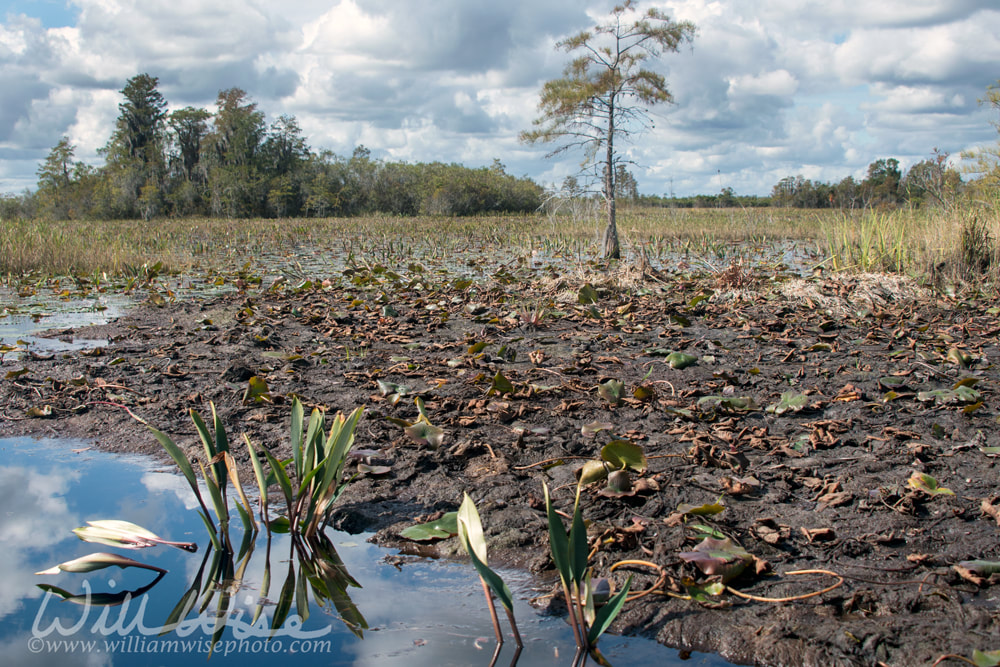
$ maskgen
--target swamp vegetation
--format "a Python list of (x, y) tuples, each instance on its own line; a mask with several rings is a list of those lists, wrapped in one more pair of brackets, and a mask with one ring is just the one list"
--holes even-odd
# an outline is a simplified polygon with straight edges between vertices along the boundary
[[(51, 334), (107, 341), (106, 345), (65, 353), (34, 351), (30, 343), (5, 343), (0, 396), (4, 436), (48, 430), (91, 438), (102, 448), (163, 456), (165, 439), (175, 448), (173, 460), (202, 466), (220, 491), (230, 472), (267, 488), (268, 468), (291, 521), (302, 518), (303, 533), (321, 537), (325, 523), (419, 553), (463, 557), (523, 567), (552, 581), (552, 592), (536, 602), (575, 621), (578, 644), (590, 646), (604, 628), (646, 634), (677, 648), (713, 651), (744, 664), (860, 665), (999, 660), (1000, 628), (992, 600), (1000, 556), (995, 475), (1000, 304), (996, 290), (1000, 218), (992, 206), (971, 203), (944, 212), (626, 209), (620, 219), (623, 261), (597, 261), (596, 224), (592, 219), (536, 216), (450, 218), (11, 223), (0, 238), (5, 313), (16, 314), (22, 301), (127, 296), (135, 307), (109, 324)], [(351, 415), (353, 447), (342, 441), (338, 465), (319, 469), (315, 441), (304, 414)], [(218, 448), (220, 430), (250, 445)], [(212, 430), (190, 417), (212, 411)], [(311, 482), (330, 476), (334, 496)], [(235, 504), (249, 522), (253, 506)]]

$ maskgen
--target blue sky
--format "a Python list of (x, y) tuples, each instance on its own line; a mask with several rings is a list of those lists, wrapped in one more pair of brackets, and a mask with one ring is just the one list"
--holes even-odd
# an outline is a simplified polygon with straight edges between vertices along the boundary
[[(128, 78), (144, 71), (160, 78), (160, 90), (173, 108), (192, 105), (211, 109), (219, 89), (241, 86), (271, 120), (284, 113), (296, 116), (311, 147), (348, 155), (360, 143), (376, 156), (392, 160), (460, 162), (475, 167), (500, 159), (511, 173), (554, 184), (577, 170), (577, 159), (546, 159), (547, 147), (520, 145), (517, 134), (530, 127), (543, 81), (559, 76), (569, 56), (554, 49), (555, 42), (605, 19), (614, 2), (583, 0), (305, 0), (278, 3), (271, 0), (9, 0), (0, 4), (0, 193), (34, 188), (37, 165), (64, 134), (77, 146), (77, 158), (97, 165), (118, 113), (119, 92)], [(731, 187), (739, 194), (766, 194), (785, 175), (835, 182), (848, 175), (861, 178), (873, 160), (894, 156), (906, 168), (938, 149), (953, 154), (998, 140), (989, 111), (976, 103), (1000, 76), (1000, 4), (993, 0), (797, 0), (681, 0), (674, 2), (636, 2), (640, 10), (653, 6), (699, 27), (695, 42), (658, 62), (677, 104), (653, 110), (656, 128), (626, 147), (642, 193), (689, 195)]]
[(60, 0), (2, 0), (0, 4), (0, 20), (9, 15), (19, 14), (39, 19), (45, 28), (52, 28), (70, 26), (75, 23), (78, 12), (70, 3)]

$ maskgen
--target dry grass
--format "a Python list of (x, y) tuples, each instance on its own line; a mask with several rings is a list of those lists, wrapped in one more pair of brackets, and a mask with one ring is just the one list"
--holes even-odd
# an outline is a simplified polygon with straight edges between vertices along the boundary
[[(592, 215), (522, 215), (473, 218), (438, 217), (264, 220), (164, 219), (144, 223), (136, 221), (6, 221), (0, 228), (0, 274), (10, 278), (28, 275), (90, 275), (101, 272), (114, 276), (134, 276), (143, 265), (162, 264), (166, 270), (183, 271), (198, 268), (235, 271), (252, 257), (267, 261), (268, 252), (292, 256), (306, 246), (334, 252), (363, 262), (404, 263), (428, 257), (499, 263), (520, 257), (546, 256), (568, 268), (585, 266), (599, 257), (603, 220)], [(929, 277), (939, 284), (959, 282), (1000, 285), (1000, 206), (968, 203), (947, 212), (902, 211), (849, 213), (792, 209), (706, 209), (622, 208), (618, 223), (625, 257), (613, 278), (622, 286), (657, 278), (657, 271), (649, 271), (649, 257), (662, 262), (691, 257), (708, 272), (719, 275), (720, 286), (740, 287), (751, 278), (752, 268), (740, 263), (740, 249), (769, 247), (777, 242), (795, 240), (823, 250), (824, 267), (847, 273), (884, 272)]]

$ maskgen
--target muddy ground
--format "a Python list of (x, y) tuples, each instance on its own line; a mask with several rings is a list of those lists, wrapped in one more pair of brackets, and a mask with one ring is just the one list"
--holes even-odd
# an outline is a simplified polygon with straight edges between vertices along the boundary
[[(599, 576), (620, 560), (645, 561), (612, 573), (617, 584), (633, 573), (633, 590), (652, 592), (628, 604), (615, 630), (652, 636), (671, 646), (720, 653), (734, 663), (768, 665), (927, 665), (940, 656), (1000, 648), (996, 591), (988, 574), (953, 567), (966, 560), (1000, 560), (997, 470), (999, 354), (997, 302), (969, 301), (925, 293), (903, 280), (870, 277), (774, 282), (739, 273), (705, 279), (632, 282), (592, 279), (594, 291), (581, 290), (582, 281), (519, 282), (503, 275), (489, 289), (461, 283), (439, 284), (377, 272), (356, 272), (330, 285), (252, 286), (214, 300), (145, 305), (107, 326), (58, 332), (52, 335), (110, 341), (98, 350), (6, 360), (0, 386), (0, 434), (84, 436), (108, 450), (163, 454), (138, 417), (163, 430), (198, 457), (201, 448), (187, 412), (215, 405), (233, 441), (242, 433), (286, 458), (291, 396), (333, 412), (366, 406), (354, 447), (369, 450), (368, 463), (389, 466), (388, 474), (359, 476), (342, 497), (333, 524), (347, 531), (375, 531), (383, 544), (405, 545), (398, 531), (457, 506), (465, 490), (476, 500), (488, 533), (492, 558), (551, 576), (542, 488), (547, 481), (558, 507), (571, 512), (576, 470), (611, 440), (625, 439), (643, 448), (649, 470), (631, 474), (633, 495), (608, 495), (603, 481), (584, 489), (582, 503)], [(682, 558), (714, 527), (755, 557), (726, 593), (699, 601), (682, 598), (711, 579)], [(415, 396), (423, 398), (429, 420), (445, 432), (440, 448), (416, 442), (387, 417), (415, 421)], [(673, 368), (669, 351), (698, 357), (694, 366)], [(615, 402), (608, 379), (624, 383), (621, 399)], [(248, 467), (246, 448), (236, 444), (237, 458)]]

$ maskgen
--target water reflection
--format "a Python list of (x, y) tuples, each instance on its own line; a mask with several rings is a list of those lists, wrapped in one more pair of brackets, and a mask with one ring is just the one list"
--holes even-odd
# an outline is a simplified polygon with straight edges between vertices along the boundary
[[(148, 461), (115, 457), (87, 449), (84, 443), (38, 441), (22, 438), (0, 441), (0, 536), (7, 548), (0, 564), (0, 664), (33, 665), (187, 665), (192, 659), (225, 665), (321, 664), (330, 665), (489, 665), (495, 646), (482, 591), (473, 569), (463, 564), (404, 560), (399, 568), (384, 561), (387, 552), (367, 543), (364, 537), (329, 531), (315, 544), (295, 543), (289, 535), (262, 537), (226, 553), (212, 550), (183, 479), (165, 470), (157, 471)], [(517, 664), (522, 666), (570, 664), (575, 648), (569, 627), (560, 619), (541, 617), (524, 600), (534, 594), (524, 573), (503, 572), (517, 599), (517, 615), (526, 647)], [(84, 543), (69, 532), (89, 520), (110, 518), (133, 522), (171, 540), (197, 541), (198, 554), (165, 547), (130, 551)], [(88, 573), (39, 576), (32, 574), (95, 551), (111, 551), (168, 570), (161, 580), (148, 570), (111, 568)], [(604, 636), (600, 648), (613, 664), (681, 665), (675, 652), (648, 641)], [(70, 603), (37, 587), (43, 584), (92, 597), (89, 607)], [(682, 664), (727, 665), (710, 655)], [(497, 664), (508, 665), (515, 649), (507, 642)]]

